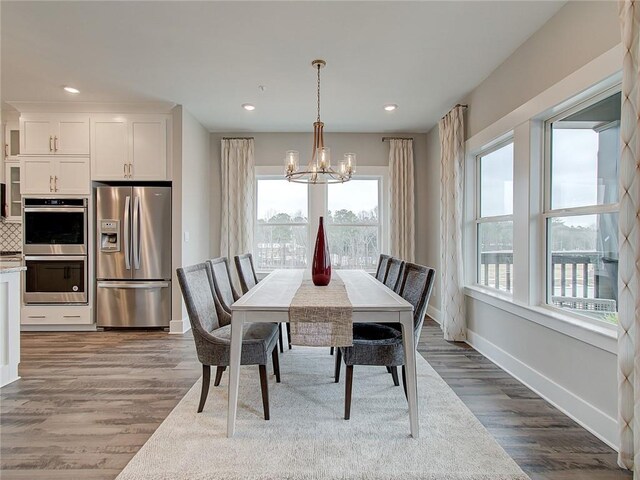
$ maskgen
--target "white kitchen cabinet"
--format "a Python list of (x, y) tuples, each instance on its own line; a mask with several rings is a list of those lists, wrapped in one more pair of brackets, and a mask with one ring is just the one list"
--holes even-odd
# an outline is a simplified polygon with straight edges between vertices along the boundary
[(166, 153), (167, 149), (166, 128), (166, 121), (163, 117), (153, 119), (133, 119), (131, 122), (131, 154), (132, 156), (131, 177), (136, 180), (166, 180)]
[(65, 195), (90, 195), (90, 182), (89, 159), (85, 157), (22, 157), (21, 186), (23, 195), (42, 194), (48, 194), (55, 193)]
[(91, 312), (91, 307), (86, 305), (67, 305), (53, 306), (49, 305), (45, 306), (32, 305), (22, 306), (21, 313), (21, 325), (25, 326), (34, 325), (44, 326), (65, 325), (87, 325), (93, 323)]
[(5, 163), (6, 202), (7, 217), (5, 218), (5, 222), (18, 223), (22, 221), (21, 195), (20, 162), (11, 161)]
[(67, 114), (25, 114), (20, 117), (20, 155), (89, 155), (89, 115)]
[(167, 180), (167, 115), (141, 114), (139, 115), (100, 116), (92, 116), (91, 137), (91, 179), (101, 181), (115, 180), (134, 181), (150, 181)]
[(129, 158), (129, 146), (128, 121), (122, 116), (116, 117), (105, 117), (91, 118), (91, 172), (93, 180), (128, 180)]

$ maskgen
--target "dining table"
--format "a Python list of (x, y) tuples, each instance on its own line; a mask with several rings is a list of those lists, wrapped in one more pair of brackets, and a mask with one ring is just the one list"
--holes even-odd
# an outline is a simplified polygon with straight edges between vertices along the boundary
[[(402, 327), (402, 334), (405, 362), (410, 434), (414, 439), (419, 437), (416, 366), (416, 348), (414, 336), (413, 306), (364, 270), (334, 270), (333, 275), (337, 275), (344, 283), (352, 309), (352, 319), (354, 323), (400, 323)], [(273, 271), (235, 302), (231, 306), (232, 313), (231, 326), (231, 346), (228, 397), (227, 437), (232, 438), (235, 432), (238, 397), (243, 329), (243, 325), (248, 322), (265, 322), (276, 323), (289, 322), (289, 311), (292, 300), (302, 283), (306, 271), (299, 269), (281, 269)]]

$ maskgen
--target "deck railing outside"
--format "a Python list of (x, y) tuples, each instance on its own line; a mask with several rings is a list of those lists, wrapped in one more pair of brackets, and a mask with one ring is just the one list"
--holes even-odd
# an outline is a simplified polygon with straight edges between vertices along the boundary
[[(617, 260), (613, 260), (606, 257), (600, 252), (580, 252), (557, 252), (552, 254), (551, 268), (553, 273), (550, 286), (552, 304), (557, 306), (575, 309), (602, 312), (615, 312), (617, 300)], [(479, 283), (504, 291), (512, 291), (513, 252), (509, 251), (490, 251), (481, 253)]]

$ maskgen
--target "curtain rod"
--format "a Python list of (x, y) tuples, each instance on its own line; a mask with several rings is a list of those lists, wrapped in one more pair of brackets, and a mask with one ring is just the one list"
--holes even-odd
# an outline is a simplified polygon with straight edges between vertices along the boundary
[[(455, 105), (451, 110), (452, 110), (457, 107), (461, 107), (465, 109), (469, 108), (467, 104), (459, 104), (459, 103)], [(444, 119), (446, 117), (444, 116), (440, 119)]]
[(254, 139), (254, 137), (223, 137), (222, 140), (228, 140), (249, 139)]
[(390, 140), (409, 140), (413, 141), (414, 140), (413, 137), (382, 137), (382, 142), (384, 142)]

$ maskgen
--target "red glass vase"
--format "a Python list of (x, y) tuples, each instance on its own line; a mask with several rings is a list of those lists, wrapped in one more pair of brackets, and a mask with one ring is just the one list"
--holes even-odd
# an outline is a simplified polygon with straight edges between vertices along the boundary
[(329, 248), (323, 223), (323, 217), (319, 217), (319, 226), (314, 251), (312, 267), (312, 281), (317, 286), (325, 286), (329, 284), (331, 279), (331, 268)]

